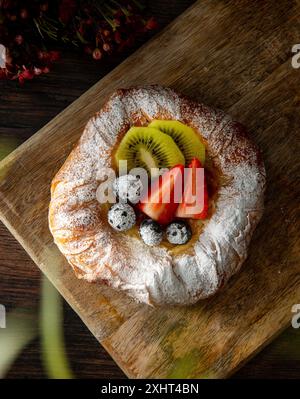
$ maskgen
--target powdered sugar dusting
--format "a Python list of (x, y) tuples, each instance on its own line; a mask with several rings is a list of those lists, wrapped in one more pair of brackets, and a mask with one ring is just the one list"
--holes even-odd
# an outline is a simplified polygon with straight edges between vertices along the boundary
[(95, 224), (97, 220), (96, 214), (91, 209), (87, 208), (83, 208), (73, 211), (65, 210), (61, 209), (63, 210), (57, 213), (54, 218), (54, 222), (57, 229), (82, 229), (89, 228)]
[[(256, 148), (246, 136), (241, 126), (233, 121), (221, 111), (217, 111), (189, 100), (170, 89), (152, 86), (147, 87), (118, 90), (95, 117), (89, 121), (78, 144), (52, 182), (51, 200), (49, 212), (49, 221), (50, 229), (59, 248), (68, 260), (78, 277), (91, 281), (104, 281), (114, 288), (124, 290), (136, 299), (149, 304), (190, 304), (215, 293), (224, 282), (239, 269), (247, 254), (247, 247), (254, 229), (260, 219), (263, 208), (263, 195), (265, 184), (265, 171)], [(97, 179), (100, 169), (111, 165), (111, 151), (119, 138), (132, 124), (142, 124), (154, 118), (179, 120), (189, 125), (201, 134), (207, 143), (209, 153), (222, 173), (225, 183), (220, 188), (215, 212), (207, 222), (198, 240), (194, 243), (192, 253), (175, 255), (163, 247), (149, 247), (139, 238), (126, 233), (114, 232), (107, 222), (107, 214), (96, 200), (95, 192), (99, 183)]]

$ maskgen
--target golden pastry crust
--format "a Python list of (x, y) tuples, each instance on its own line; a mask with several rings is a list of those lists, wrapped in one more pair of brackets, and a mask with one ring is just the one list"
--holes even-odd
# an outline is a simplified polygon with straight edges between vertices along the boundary
[[(247, 248), (253, 232), (263, 213), (263, 196), (266, 182), (264, 165), (256, 147), (248, 138), (243, 127), (222, 112), (193, 101), (168, 88), (156, 86), (119, 89), (110, 98), (102, 109), (88, 123), (77, 145), (53, 180), (51, 187), (51, 200), (49, 210), (49, 225), (55, 242), (70, 264), (79, 278), (107, 283), (114, 288), (123, 290), (139, 301), (151, 304), (192, 304), (215, 293), (240, 267), (247, 255)], [(219, 187), (215, 212), (205, 223), (203, 230), (193, 242), (191, 251), (177, 254), (162, 246), (148, 247), (138, 237), (124, 233), (115, 232), (107, 223), (106, 208), (96, 200), (96, 190), (102, 180), (99, 171), (103, 168), (112, 166), (112, 153), (121, 136), (133, 125), (143, 125), (154, 119), (179, 120), (195, 129), (207, 143), (207, 152), (227, 181)]]

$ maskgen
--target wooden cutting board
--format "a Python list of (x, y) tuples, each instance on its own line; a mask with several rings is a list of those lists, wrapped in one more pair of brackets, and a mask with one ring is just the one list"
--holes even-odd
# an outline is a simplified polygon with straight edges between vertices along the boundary
[[(0, 217), (41, 269), (45, 273), (129, 377), (226, 377), (232, 373), (290, 323), (292, 305), (300, 302), (299, 229), (299, 210), (297, 203), (299, 196), (299, 149), (297, 145), (300, 131), (300, 70), (293, 69), (291, 63), (293, 45), (300, 41), (300, 3), (292, 0), (255, 2), (251, 0), (222, 1), (200, 0), (161, 33), (109, 74), (3, 161), (0, 165)], [(239, 275), (235, 276), (221, 293), (192, 307), (168, 307), (155, 309), (135, 303), (124, 295), (101, 285), (93, 285), (77, 280), (53, 242), (47, 226), (47, 212), (50, 182), (77, 140), (89, 118), (101, 107), (110, 93), (117, 88), (147, 83), (156, 83), (172, 87), (208, 104), (222, 108), (248, 127), (254, 139), (263, 151), (268, 179), (265, 214), (252, 240), (249, 257)]]

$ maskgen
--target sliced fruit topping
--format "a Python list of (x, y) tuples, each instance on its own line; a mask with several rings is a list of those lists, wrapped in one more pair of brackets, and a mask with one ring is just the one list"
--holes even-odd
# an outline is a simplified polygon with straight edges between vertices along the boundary
[(140, 230), (140, 234), (142, 239), (146, 245), (151, 246), (155, 246), (159, 244), (162, 240), (163, 236), (163, 232), (159, 224), (156, 222), (150, 219), (146, 219), (141, 223)]
[(176, 217), (182, 218), (203, 219), (207, 218), (208, 208), (208, 196), (207, 187), (205, 179), (205, 175), (201, 175), (201, 171), (202, 165), (200, 161), (195, 157), (189, 165), (189, 169), (186, 170), (185, 177), (183, 199), (182, 203), (180, 203), (176, 211)]
[(148, 126), (151, 128), (155, 128), (172, 137), (172, 138), (179, 148), (183, 154), (185, 158), (187, 164), (191, 162), (194, 157), (198, 158), (204, 165), (205, 157), (205, 147), (198, 134), (190, 127), (178, 121), (166, 120), (153, 120)]
[(146, 197), (144, 197), (138, 205), (139, 209), (154, 220), (162, 224), (169, 224), (173, 219), (178, 205), (182, 200), (184, 165), (177, 165), (172, 168), (157, 178), (151, 186), (149, 192)]
[(172, 244), (176, 244), (180, 245), (185, 244), (189, 241), (192, 235), (191, 229), (189, 225), (182, 221), (177, 221), (172, 223), (167, 227), (166, 232), (167, 240)]
[(125, 202), (129, 201), (134, 204), (138, 202), (140, 198), (143, 189), (143, 185), (141, 179), (134, 175), (127, 174), (129, 175), (123, 175), (115, 179), (113, 183), (113, 189), (114, 195), (118, 197), (120, 202)]
[(129, 171), (133, 168), (141, 167), (146, 169), (150, 173), (152, 168), (170, 168), (177, 164), (184, 164), (185, 160), (183, 154), (169, 135), (163, 133), (157, 129), (146, 127), (131, 127), (122, 140), (115, 155), (115, 160), (117, 163), (122, 160), (127, 160), (127, 167)]
[(108, 212), (108, 221), (109, 223), (115, 230), (120, 231), (124, 231), (128, 230), (134, 226), (136, 222), (136, 217), (134, 209), (129, 205), (129, 204), (117, 203), (112, 206)]

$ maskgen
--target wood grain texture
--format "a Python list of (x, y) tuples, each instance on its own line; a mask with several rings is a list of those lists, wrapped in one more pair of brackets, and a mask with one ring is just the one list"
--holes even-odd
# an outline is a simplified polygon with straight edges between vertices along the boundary
[[(300, 167), (294, 154), (299, 132), (299, 97), (300, 73), (291, 67), (291, 47), (298, 40), (300, 7), (297, 1), (283, 1), (275, 5), (273, 1), (266, 1), (255, 9), (252, 1), (224, 1), (214, 2), (201, 0), (193, 6), (162, 33), (109, 74), (39, 132), (2, 162), (0, 176), (0, 217), (39, 266), (49, 277), (104, 346), (128, 375), (134, 377), (227, 377), (291, 322), (291, 305), (300, 301), (299, 242), (296, 235), (299, 230), (299, 217), (296, 199), (300, 189), (296, 177)], [(49, 185), (52, 177), (78, 138), (86, 122), (101, 106), (107, 97), (115, 88), (146, 83), (157, 83), (170, 86), (209, 104), (218, 106), (229, 112), (247, 126), (263, 151), (268, 175), (268, 186), (265, 215), (251, 244), (250, 255), (241, 273), (232, 279), (226, 289), (215, 297), (189, 308), (165, 308), (155, 309), (135, 304), (123, 295), (102, 287), (77, 281), (53, 244), (47, 226), (47, 209), (49, 198)]]

